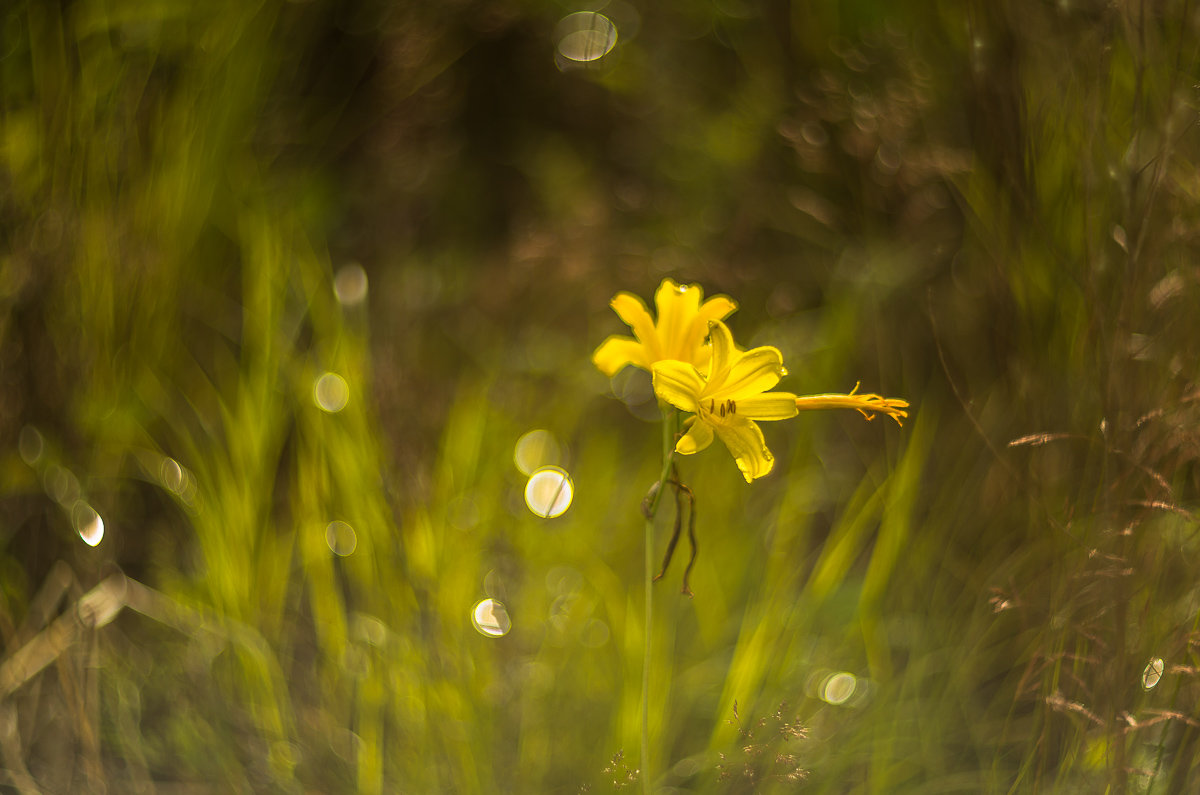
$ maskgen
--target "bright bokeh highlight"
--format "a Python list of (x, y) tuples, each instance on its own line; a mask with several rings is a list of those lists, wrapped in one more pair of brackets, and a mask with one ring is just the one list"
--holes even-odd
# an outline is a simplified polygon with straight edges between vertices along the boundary
[(72, 505), (81, 495), (81, 490), (78, 480), (73, 473), (63, 467), (56, 465), (52, 465), (45, 470), (43, 477), (43, 484), (46, 491), (54, 500), (64, 507)]
[(366, 297), (368, 290), (368, 283), (367, 276), (361, 265), (354, 263), (339, 268), (334, 280), (334, 292), (339, 302), (344, 306), (353, 306), (361, 303)]
[(183, 469), (179, 463), (173, 459), (168, 457), (164, 457), (161, 462), (159, 470), (160, 480), (165, 488), (174, 493), (179, 494), (182, 492), (186, 481)]
[(74, 528), (84, 542), (93, 547), (97, 546), (103, 540), (105, 529), (104, 522), (98, 513), (86, 502), (79, 500), (75, 504), (72, 510), (72, 520)]
[(475, 605), (472, 611), (472, 622), (478, 632), (489, 637), (500, 637), (505, 635), (511, 630), (511, 621), (503, 604), (497, 600), (490, 598), (482, 600)]
[(852, 698), (858, 687), (858, 680), (854, 675), (846, 672), (838, 672), (827, 675), (822, 681), (819, 688), (819, 697), (827, 703), (834, 705), (843, 705)]
[(527, 507), (535, 514), (543, 518), (554, 518), (563, 514), (570, 506), (573, 499), (573, 485), (569, 475), (559, 467), (545, 467), (536, 471), (530, 476), (525, 489), (525, 499)]
[(1161, 680), (1164, 670), (1164, 662), (1162, 658), (1153, 658), (1148, 663), (1143, 672), (1142, 679), (1142, 685), (1144, 690), (1149, 691), (1156, 687)]
[(44, 449), (44, 440), (40, 433), (31, 425), (22, 426), (19, 436), (18, 443), (19, 452), (24, 462), (29, 466), (33, 466), (41, 459)]
[(561, 448), (553, 434), (549, 431), (542, 429), (534, 429), (522, 435), (514, 447), (514, 463), (522, 474), (529, 476), (542, 467), (557, 465), (561, 463)]
[(327, 525), (325, 537), (327, 545), (334, 554), (345, 557), (353, 554), (357, 546), (357, 536), (353, 527), (344, 521), (334, 520)]
[(197, 485), (195, 477), (191, 471), (173, 458), (163, 456), (159, 461), (157, 469), (158, 480), (162, 487), (179, 498), (184, 505), (190, 508), (196, 508), (195, 499), (197, 495)]
[(597, 61), (612, 51), (616, 44), (618, 35), (616, 26), (607, 16), (596, 12), (588, 11), (571, 14), (561, 20), (557, 28), (558, 40), (557, 51), (560, 56), (568, 61), (582, 64)]
[(324, 411), (331, 413), (339, 412), (347, 405), (349, 397), (349, 385), (343, 377), (333, 372), (326, 372), (314, 382), (313, 397), (315, 404)]

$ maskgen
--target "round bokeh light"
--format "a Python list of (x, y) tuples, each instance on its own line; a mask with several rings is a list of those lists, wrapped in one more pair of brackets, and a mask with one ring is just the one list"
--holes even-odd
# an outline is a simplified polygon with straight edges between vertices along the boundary
[(525, 501), (530, 511), (542, 518), (554, 518), (563, 514), (570, 506), (573, 499), (573, 486), (569, 474), (560, 468), (551, 466), (538, 469), (530, 476), (525, 489)]

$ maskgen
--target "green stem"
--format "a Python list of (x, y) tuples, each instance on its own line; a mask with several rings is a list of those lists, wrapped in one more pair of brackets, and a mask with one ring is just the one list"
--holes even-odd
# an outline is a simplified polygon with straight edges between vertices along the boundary
[(642, 683), (641, 716), (641, 775), (644, 795), (652, 795), (653, 790), (650, 770), (649, 741), (649, 705), (652, 629), (652, 585), (653, 575), (654, 521), (660, 498), (665, 489), (673, 455), (673, 445), (677, 413), (674, 408), (667, 406), (663, 408), (662, 437), (662, 454), (663, 466), (648, 507), (644, 512), (645, 517), (644, 562), (645, 573), (644, 578), (645, 629)]
[(644, 795), (652, 795), (652, 787), (649, 766), (649, 728), (648, 724), (652, 626), (652, 557), (654, 520), (652, 514), (645, 519), (645, 556), (644, 600), (645, 608), (644, 629), (645, 631), (642, 679), (641, 716), (641, 774)]

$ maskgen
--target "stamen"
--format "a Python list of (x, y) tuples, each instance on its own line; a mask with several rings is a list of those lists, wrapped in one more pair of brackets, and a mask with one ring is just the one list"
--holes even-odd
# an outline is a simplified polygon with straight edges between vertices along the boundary
[(722, 418), (736, 414), (736, 401), (732, 399), (728, 399), (718, 406), (715, 404), (715, 400), (711, 400), (709, 410), (710, 414), (715, 414)]

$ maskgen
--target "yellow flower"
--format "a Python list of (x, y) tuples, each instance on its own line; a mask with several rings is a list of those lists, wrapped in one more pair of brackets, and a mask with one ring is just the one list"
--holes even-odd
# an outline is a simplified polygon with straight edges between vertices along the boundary
[(768, 392), (786, 372), (779, 349), (767, 346), (739, 352), (736, 348), (729, 330), (719, 319), (708, 323), (711, 340), (711, 365), (707, 378), (694, 364), (683, 361), (659, 361), (652, 366), (654, 388), (659, 397), (679, 409), (696, 415), (687, 421), (687, 431), (678, 441), (675, 451), (687, 456), (707, 448), (716, 436), (726, 445), (747, 482), (770, 473), (774, 459), (755, 420), (782, 420), (798, 414), (797, 395), (781, 392)]
[(902, 419), (909, 415), (904, 409), (909, 408), (909, 403), (903, 399), (886, 398), (874, 393), (857, 394), (859, 383), (849, 394), (826, 394), (803, 396), (795, 398), (798, 410), (815, 410), (835, 408), (848, 408), (858, 410), (868, 421), (874, 419), (875, 413), (881, 413), (889, 416), (902, 426)]
[(628, 364), (647, 370), (659, 361), (674, 360), (703, 368), (709, 364), (710, 350), (704, 343), (711, 321), (724, 319), (737, 309), (736, 303), (726, 296), (716, 296), (702, 303), (703, 291), (698, 285), (679, 286), (670, 279), (664, 279), (654, 295), (659, 319), (655, 322), (641, 298), (626, 292), (618, 293), (611, 302), (612, 307), (624, 322), (632, 328), (635, 338), (614, 335), (607, 338), (593, 353), (593, 362), (604, 374), (611, 377)]

